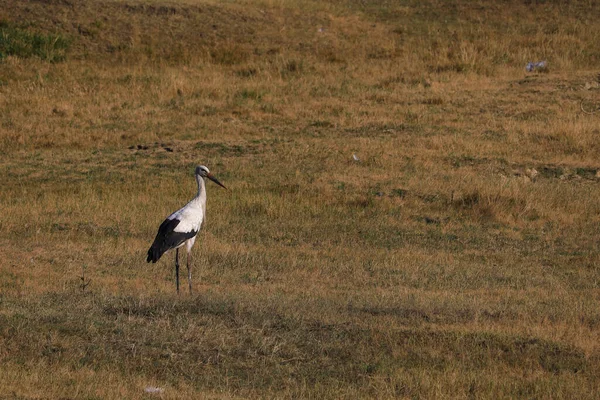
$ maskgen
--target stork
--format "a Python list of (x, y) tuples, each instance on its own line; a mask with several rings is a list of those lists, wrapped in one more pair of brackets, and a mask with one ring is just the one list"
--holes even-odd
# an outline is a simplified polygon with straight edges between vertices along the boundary
[(195, 168), (195, 175), (198, 186), (198, 193), (192, 200), (183, 207), (170, 215), (162, 222), (152, 245), (148, 251), (147, 262), (151, 262), (156, 263), (164, 253), (171, 249), (175, 249), (175, 265), (177, 293), (179, 294), (179, 248), (185, 245), (187, 252), (187, 260), (188, 280), (190, 295), (192, 291), (191, 275), (192, 271), (191, 258), (191, 249), (195, 242), (197, 233), (200, 229), (205, 217), (206, 211), (206, 201), (207, 197), (204, 177), (207, 178), (224, 188), (227, 189), (219, 180), (212, 175), (206, 166), (200, 165)]

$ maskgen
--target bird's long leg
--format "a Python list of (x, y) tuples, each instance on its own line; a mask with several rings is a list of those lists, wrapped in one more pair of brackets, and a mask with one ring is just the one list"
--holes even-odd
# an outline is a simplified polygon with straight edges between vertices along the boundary
[(188, 277), (189, 291), (191, 295), (192, 293), (192, 270), (191, 257), (191, 253), (189, 250), (187, 253), (187, 263)]
[(179, 263), (178, 259), (179, 251), (180, 250), (176, 249), (175, 262), (176, 281), (176, 284), (177, 294), (179, 294)]

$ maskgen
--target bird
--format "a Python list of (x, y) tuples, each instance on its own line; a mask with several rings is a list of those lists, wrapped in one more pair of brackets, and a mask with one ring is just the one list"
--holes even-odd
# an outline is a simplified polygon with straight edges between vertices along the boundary
[(206, 191), (205, 178), (208, 178), (223, 188), (227, 189), (217, 178), (212, 175), (207, 167), (203, 165), (198, 165), (195, 169), (195, 176), (198, 186), (198, 191), (196, 196), (184, 206), (171, 214), (163, 221), (153, 242), (147, 253), (147, 263), (156, 263), (164, 253), (175, 248), (175, 261), (176, 283), (177, 292), (179, 295), (179, 248), (185, 245), (187, 252), (187, 258), (188, 282), (190, 294), (192, 293), (192, 286), (191, 275), (192, 271), (191, 258), (191, 250), (196, 240), (196, 236), (200, 229), (205, 218), (206, 212), (206, 202), (207, 196)]

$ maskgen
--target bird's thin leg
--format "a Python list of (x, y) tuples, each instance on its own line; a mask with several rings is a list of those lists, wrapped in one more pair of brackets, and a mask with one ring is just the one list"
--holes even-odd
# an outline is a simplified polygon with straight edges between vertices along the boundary
[(192, 273), (191, 254), (189, 250), (187, 253), (187, 263), (188, 277), (189, 291), (191, 295), (192, 293)]
[(179, 251), (180, 250), (176, 249), (175, 262), (176, 281), (176, 284), (177, 294), (179, 294), (179, 263), (178, 259)]

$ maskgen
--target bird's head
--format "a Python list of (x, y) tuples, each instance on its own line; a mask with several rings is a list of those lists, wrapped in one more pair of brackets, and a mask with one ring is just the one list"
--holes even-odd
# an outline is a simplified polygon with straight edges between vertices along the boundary
[(203, 165), (200, 165), (196, 167), (195, 174), (203, 178), (207, 178), (224, 188), (227, 189), (217, 178), (212, 175), (207, 167)]

